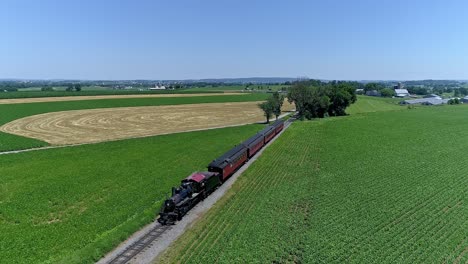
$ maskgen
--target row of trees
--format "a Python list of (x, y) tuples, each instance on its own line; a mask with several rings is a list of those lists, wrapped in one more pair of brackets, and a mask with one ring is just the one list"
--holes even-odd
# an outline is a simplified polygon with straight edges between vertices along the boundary
[(462, 102), (457, 98), (453, 98), (455, 99), (450, 99), (447, 103), (450, 105), (454, 105), (459, 104)]
[(467, 96), (468, 94), (468, 89), (463, 87), (462, 88), (456, 89), (454, 89), (454, 96), (456, 97), (463, 96)]
[[(321, 118), (329, 116), (341, 116), (346, 115), (346, 108), (350, 105), (355, 102), (357, 98), (355, 92), (359, 84), (355, 82), (334, 81), (325, 83), (317, 80), (309, 80), (307, 81), (295, 82), (289, 89), (287, 96), (288, 101), (295, 104), (299, 117), (308, 119), (317, 118)], [(276, 92), (265, 102), (258, 105), (263, 110), (268, 123), (272, 115), (278, 117), (281, 113), (281, 108), (285, 97)]]
[(290, 89), (287, 96), (289, 102), (294, 102), (300, 118), (312, 119), (313, 118), (322, 118), (328, 116), (341, 116), (346, 115), (345, 109), (357, 100), (355, 92), (357, 86), (356, 82), (334, 81), (326, 83), (314, 81), (314, 82), (305, 81), (294, 84)]
[(77, 83), (78, 84), (67, 84), (66, 92), (67, 91), (76, 91), (78, 92), (82, 90), (82, 88), (81, 84)]
[[(82, 85), (79, 83), (75, 84), (71, 83), (67, 84), (65, 90), (68, 91), (78, 91), (78, 92), (82, 90)], [(55, 91), (54, 87), (47, 85), (43, 85), (45, 86), (41, 87), (41, 91)]]

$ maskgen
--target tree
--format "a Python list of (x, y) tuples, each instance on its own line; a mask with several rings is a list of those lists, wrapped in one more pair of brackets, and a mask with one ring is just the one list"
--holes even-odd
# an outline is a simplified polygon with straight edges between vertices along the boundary
[(332, 82), (326, 89), (323, 93), (325, 96), (329, 97), (330, 104), (327, 111), (329, 116), (340, 116), (347, 115), (345, 111), (348, 106), (356, 101), (357, 99), (355, 92), (355, 88), (348, 82), (338, 82), (334, 83)]
[(368, 83), (364, 86), (364, 90), (365, 92), (375, 90), (379, 91), (385, 88), (385, 86), (383, 84), (379, 83)]
[(41, 89), (41, 91), (53, 91), (55, 90), (51, 87), (47, 85), (44, 85)]
[(460, 92), (459, 89), (454, 89), (454, 95), (455, 97), (459, 97), (460, 96)]
[(464, 96), (468, 95), (468, 89), (463, 87), (459, 88), (459, 91), (462, 96)]
[(319, 81), (305, 81), (303, 82), (296, 82), (290, 89), (287, 96), (289, 102), (294, 102), (300, 118), (304, 117), (308, 119), (315, 118), (322, 118), (328, 116), (339, 116), (346, 115), (345, 109), (357, 100), (355, 92), (356, 88), (356, 84), (351, 82), (341, 82), (333, 81), (328, 83), (324, 83)]
[(263, 110), (264, 114), (264, 115), (266, 118), (266, 123), (269, 123), (271, 117), (272, 117), (274, 110), (274, 106), (271, 100), (266, 100), (268, 101), (258, 104), (259, 108)]
[(389, 88), (386, 88), (381, 90), (381, 95), (384, 97), (391, 97), (395, 95), (395, 91), (394, 90)]
[(408, 89), (406, 90), (408, 90), (410, 94), (423, 95), (427, 95), (428, 93), (428, 89), (423, 87), (414, 86), (410, 86), (406, 88)]
[(80, 90), (81, 92), (82, 88), (81, 83), (80, 85), (79, 83), (74, 86), (75, 91), (79, 92)]
[(278, 118), (281, 114), (281, 109), (284, 102), (284, 96), (279, 94), (278, 92), (274, 92), (272, 96), (267, 100), (270, 100), (273, 107), (273, 113), (275, 116), (277, 121)]
[(433, 93), (438, 94), (436, 95), (441, 95), (445, 92), (445, 88), (438, 87), (434, 87), (433, 89)]
[(66, 90), (67, 91), (73, 91), (74, 89), (74, 88), (73, 84), (68, 84)]
[(308, 83), (305, 82), (296, 82), (289, 90), (287, 96), (288, 102), (290, 103), (294, 103), (299, 116), (301, 116), (301, 117), (305, 115), (307, 103), (311, 101), (312, 99), (312, 87), (306, 84)]

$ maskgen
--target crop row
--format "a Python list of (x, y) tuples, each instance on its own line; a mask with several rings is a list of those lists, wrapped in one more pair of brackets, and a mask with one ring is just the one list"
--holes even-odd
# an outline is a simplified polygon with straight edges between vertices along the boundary
[[(202, 263), (256, 262), (337, 263), (349, 262), (356, 263), (370, 262), (383, 263), (426, 263), (449, 261), (464, 263), (466, 259), (468, 221), (465, 208), (468, 189), (467, 166), (460, 160), (468, 146), (468, 125), (463, 121), (467, 107), (449, 108), (428, 108), (382, 113), (366, 114), (362, 116), (311, 122), (295, 123), (235, 183), (231, 192), (214, 207), (195, 228), (183, 236), (162, 258), (163, 262)], [(437, 139), (451, 134), (456, 135), (443, 142)]]
[(154, 219), (162, 200), (166, 197), (172, 186), (176, 186), (180, 180), (196, 170), (203, 170), (210, 160), (261, 129), (261, 125), (246, 126), (127, 140), (80, 146), (69, 148), (45, 150), (0, 156), (0, 259), (6, 263), (40, 263), (44, 262), (61, 263), (89, 263), (96, 260), (142, 226)]

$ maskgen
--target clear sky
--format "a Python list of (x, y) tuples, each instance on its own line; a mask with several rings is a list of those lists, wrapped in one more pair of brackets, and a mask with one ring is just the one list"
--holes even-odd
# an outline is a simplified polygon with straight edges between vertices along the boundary
[(391, 79), (396, 80), (425, 79), (468, 79), (468, 1), (462, 0), (390, 0), (325, 0), (321, 1), (223, 0), (176, 1), (133, 0), (0, 0), (0, 78), (79, 79), (168, 79), (250, 77), (290, 77), (307, 76), (311, 78), (361, 80)]

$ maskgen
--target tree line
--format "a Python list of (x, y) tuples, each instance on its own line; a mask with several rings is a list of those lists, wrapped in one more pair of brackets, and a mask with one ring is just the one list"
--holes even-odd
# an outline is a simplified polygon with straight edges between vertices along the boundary
[[(289, 102), (295, 104), (297, 113), (300, 119), (324, 118), (330, 116), (341, 116), (346, 115), (346, 108), (357, 100), (355, 91), (363, 85), (357, 82), (338, 81), (324, 82), (317, 80), (302, 81), (294, 82), (288, 91), (286, 97)], [(281, 107), (284, 101), (285, 97), (276, 92), (266, 101), (258, 106), (263, 110), (268, 123), (273, 113), (277, 118), (281, 113)]]

